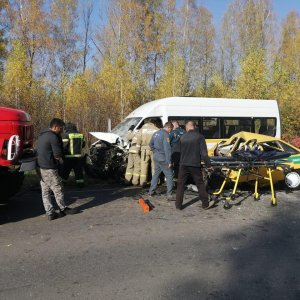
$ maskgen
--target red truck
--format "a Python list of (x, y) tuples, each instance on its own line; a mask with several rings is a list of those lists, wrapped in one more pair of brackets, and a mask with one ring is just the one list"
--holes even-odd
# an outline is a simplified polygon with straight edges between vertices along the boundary
[(4, 203), (13, 195), (18, 192), (22, 184), (24, 177), (24, 173), (20, 171), (21, 169), (22, 160), (34, 156), (33, 145), (33, 126), (29, 114), (21, 110), (12, 108), (0, 107), (0, 203)]

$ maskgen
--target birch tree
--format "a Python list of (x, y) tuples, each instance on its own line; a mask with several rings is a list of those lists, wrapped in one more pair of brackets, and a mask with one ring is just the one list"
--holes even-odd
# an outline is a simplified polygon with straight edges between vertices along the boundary
[(20, 41), (13, 42), (13, 47), (8, 56), (4, 76), (4, 92), (8, 105), (13, 106), (17, 108), (23, 108), (30, 111), (30, 87), (32, 80), (31, 73), (27, 71), (29, 66), (27, 58), (25, 49)]
[(91, 32), (91, 18), (93, 10), (93, 2), (91, 1), (86, 2), (88, 3), (83, 4), (82, 11), (83, 22), (84, 28), (84, 32), (83, 36), (84, 40), (83, 51), (83, 73), (85, 72), (87, 65), (87, 60), (89, 49), (89, 43)]
[(185, 59), (186, 63), (187, 73), (190, 79), (190, 86), (192, 90), (201, 84), (206, 91), (207, 87), (208, 81), (213, 72), (215, 59), (214, 54), (215, 40), (215, 29), (212, 20), (212, 14), (203, 6), (198, 7), (195, 1), (191, 0), (186, 0), (179, 11), (178, 33), (180, 33), (179, 38), (179, 49), (181, 49), (181, 56)]
[(236, 93), (239, 98), (252, 99), (268, 99), (268, 71), (265, 62), (265, 58), (263, 50), (252, 50), (241, 63), (241, 73), (240, 73), (236, 83)]
[(299, 135), (300, 127), (299, 123), (300, 107), (300, 89), (299, 85), (300, 75), (300, 18), (299, 13), (292, 11), (287, 16), (282, 25), (282, 30), (278, 55), (276, 62), (273, 67), (273, 90), (274, 97), (279, 100), (281, 110), (283, 130), (288, 138)]
[(52, 62), (52, 77), (55, 81), (56, 88), (60, 97), (60, 101), (59, 105), (61, 118), (65, 119), (66, 115), (66, 89), (71, 77), (78, 69), (80, 64), (79, 63), (80, 53), (77, 48), (78, 36), (76, 32), (76, 23), (78, 19), (77, 12), (77, 0), (53, 0), (51, 6), (52, 32), (54, 39)]
[(32, 76), (39, 78), (44, 77), (48, 67), (49, 48), (50, 42), (49, 31), (48, 14), (42, 9), (46, 2), (43, 0), (12, 0), (7, 2), (6, 7), (10, 25), (10, 37), (12, 41), (16, 40), (20, 41), (25, 50), (28, 61), (28, 71), (32, 73)]

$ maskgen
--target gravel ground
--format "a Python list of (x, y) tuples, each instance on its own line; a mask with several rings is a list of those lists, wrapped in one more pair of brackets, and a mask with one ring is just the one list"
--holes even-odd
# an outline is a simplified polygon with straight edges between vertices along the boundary
[(300, 192), (287, 193), (283, 191), (277, 193), (278, 206), (270, 207), (270, 197), (268, 193), (263, 194), (260, 201), (253, 201), (252, 196), (244, 192), (234, 201), (231, 210), (225, 210), (221, 201), (212, 209), (205, 211), (201, 208), (196, 195), (190, 192), (185, 195), (185, 208), (181, 211), (175, 210), (174, 202), (167, 201), (163, 195), (155, 197), (150, 200), (155, 207), (151, 212), (145, 214), (137, 203), (141, 189), (133, 187), (123, 187), (106, 184), (94, 184), (81, 190), (71, 187), (66, 188), (66, 199), (71, 207), (80, 207), (82, 213), (49, 222), (44, 214), (39, 189), (31, 189), (12, 199), (10, 206), (0, 206), (0, 299), (187, 299), (300, 299), (300, 220), (299, 216)]

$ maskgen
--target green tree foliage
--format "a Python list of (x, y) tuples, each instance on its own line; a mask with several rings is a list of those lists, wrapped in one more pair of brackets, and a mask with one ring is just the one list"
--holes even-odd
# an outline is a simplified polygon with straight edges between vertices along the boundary
[(163, 74), (157, 86), (155, 93), (155, 98), (161, 98), (173, 96), (188, 96), (188, 78), (186, 73), (185, 62), (182, 58), (179, 58), (172, 56), (167, 62), (164, 69)]
[(28, 66), (27, 58), (25, 49), (19, 40), (13, 43), (13, 49), (8, 55), (5, 69), (4, 78), (4, 91), (6, 98), (7, 103), (18, 108), (22, 107), (27, 109), (30, 107), (29, 103), (31, 99), (30, 94), (30, 86), (32, 78)]
[(300, 130), (299, 118), (300, 112), (300, 89), (299, 85), (300, 75), (300, 18), (299, 14), (295, 12), (290, 12), (286, 18), (283, 25), (280, 48), (278, 55), (273, 67), (273, 92), (274, 98), (279, 99), (282, 117), (283, 131), (288, 138), (292, 138), (294, 135), (299, 134)]
[(109, 0), (106, 15), (100, 17), (102, 21), (98, 22), (90, 0), (84, 11), (80, 10), (83, 0), (2, 0), (0, 4), (0, 66), (0, 74), (0, 105), (8, 105), (26, 109), (32, 116), (37, 131), (48, 124), (53, 115), (76, 123), (83, 132), (106, 130), (108, 117), (114, 126), (137, 106), (154, 99), (170, 96), (194, 96), (236, 98), (278, 99), (280, 106), (284, 134), (289, 138), (299, 134), (300, 96), (300, 18), (298, 12), (290, 12), (282, 24), (277, 24), (272, 6), (273, 0), (232, 0), (223, 16), (220, 31), (216, 30), (211, 12), (195, 0), (178, 1), (174, 0)]
[(48, 49), (50, 42), (49, 31), (50, 25), (48, 22), (47, 13), (42, 9), (46, 2), (43, 0), (24, 0), (22, 1), (12, 0), (7, 2), (6, 10), (7, 12), (7, 16), (10, 28), (11, 39), (20, 41), (26, 52), (29, 71), (35, 74), (40, 79), (44, 74), (48, 61), (46, 59), (45, 53), (49, 53)]
[(265, 62), (264, 51), (260, 50), (254, 50), (249, 53), (241, 63), (241, 72), (238, 77), (236, 83), (236, 94), (238, 98), (261, 99), (268, 99), (268, 71)]
[(209, 97), (218, 98), (226, 98), (228, 95), (228, 89), (224, 83), (223, 79), (222, 78), (219, 74), (214, 74), (211, 78), (208, 84), (208, 87), (205, 96)]
[(119, 57), (114, 63), (108, 60), (104, 61), (102, 69), (98, 76), (99, 84), (101, 84), (104, 98), (108, 100), (111, 107), (110, 112), (114, 117), (117, 122), (121, 120), (128, 114), (132, 111), (135, 93), (135, 88), (130, 75), (129, 71), (129, 67), (123, 57)]
[(237, 75), (239, 71), (240, 63), (241, 59), (243, 59), (252, 51), (256, 49), (261, 49), (265, 51), (266, 62), (269, 64), (272, 61), (275, 50), (274, 33), (275, 23), (271, 0), (234, 0), (229, 4), (228, 8), (223, 17), (222, 22), (220, 42), (220, 70), (224, 80), (228, 82), (233, 87)]

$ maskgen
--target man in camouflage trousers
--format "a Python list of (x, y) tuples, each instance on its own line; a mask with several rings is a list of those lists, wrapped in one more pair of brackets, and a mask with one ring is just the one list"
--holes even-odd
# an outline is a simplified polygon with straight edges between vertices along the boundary
[[(63, 130), (64, 122), (60, 119), (54, 118), (50, 123), (50, 128), (42, 131), (39, 136), (38, 141), (38, 164), (40, 168), (40, 180), (43, 202), (46, 213), (50, 221), (56, 219), (65, 215), (78, 213), (78, 209), (67, 207), (64, 201), (64, 192), (62, 183), (58, 171), (59, 164), (63, 164), (63, 145), (61, 135)], [(51, 202), (51, 190), (53, 193), (57, 204), (60, 210), (57, 214)]]

